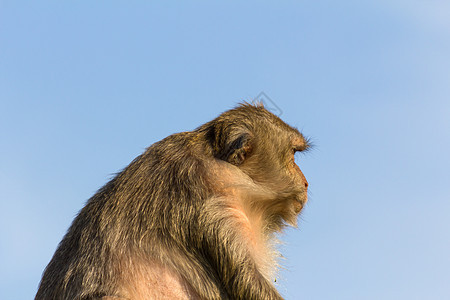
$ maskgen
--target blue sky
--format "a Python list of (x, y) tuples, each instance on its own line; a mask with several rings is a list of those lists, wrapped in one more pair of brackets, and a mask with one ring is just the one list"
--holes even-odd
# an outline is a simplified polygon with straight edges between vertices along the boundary
[(75, 215), (93, 193), (151, 144), (173, 133), (193, 129), (243, 100), (250, 100), (263, 90), (281, 109), (283, 119), (312, 138), (316, 146), (312, 152), (298, 157), (298, 162), (310, 184), (310, 200), (301, 217), (299, 230), (288, 230), (283, 236), (284, 269), (278, 279), (280, 292), (289, 299), (450, 299), (450, 5), (448, 1), (254, 1), (221, 3), (208, 1), (150, 3), (141, 1), (75, 2), (46, 1), (0, 1), (0, 299), (30, 299), (34, 296), (41, 274)]

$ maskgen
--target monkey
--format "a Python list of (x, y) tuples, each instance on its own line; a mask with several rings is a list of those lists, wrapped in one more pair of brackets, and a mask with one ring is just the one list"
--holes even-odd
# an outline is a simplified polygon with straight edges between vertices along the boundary
[(273, 283), (277, 265), (276, 235), (287, 226), (297, 226), (297, 218), (307, 201), (308, 182), (295, 161), (295, 153), (308, 150), (310, 143), (301, 133), (267, 110), (262, 103), (244, 102), (194, 130), (173, 134), (153, 144), (95, 193), (86, 203), (75, 218), (43, 273), (35, 299), (105, 299), (283, 299)]

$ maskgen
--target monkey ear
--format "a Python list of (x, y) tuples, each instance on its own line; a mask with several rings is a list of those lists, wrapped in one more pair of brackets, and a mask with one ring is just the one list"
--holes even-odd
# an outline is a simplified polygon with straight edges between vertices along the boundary
[(223, 159), (232, 164), (237, 166), (242, 164), (251, 152), (252, 151), (251, 138), (250, 134), (245, 133), (240, 135), (235, 139), (228, 144), (225, 148), (224, 155)]

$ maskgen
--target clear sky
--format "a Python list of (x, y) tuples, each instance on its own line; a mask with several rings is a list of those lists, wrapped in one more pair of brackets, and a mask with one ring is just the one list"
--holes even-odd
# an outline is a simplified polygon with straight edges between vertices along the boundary
[(173, 133), (193, 129), (243, 100), (250, 100), (263, 91), (281, 108), (283, 120), (301, 130), (317, 144), (313, 151), (297, 159), (310, 184), (310, 200), (301, 217), (299, 230), (288, 230), (283, 236), (284, 269), (279, 276), (279, 289), (287, 299), (409, 299), (450, 299), (450, 2), (429, 0), (319, 1), (227, 1), (227, 5), (214, 1), (160, 1), (156, 3), (139, 1), (0, 1), (0, 299), (31, 299), (35, 294), (41, 274), (75, 215), (93, 193), (151, 144)]

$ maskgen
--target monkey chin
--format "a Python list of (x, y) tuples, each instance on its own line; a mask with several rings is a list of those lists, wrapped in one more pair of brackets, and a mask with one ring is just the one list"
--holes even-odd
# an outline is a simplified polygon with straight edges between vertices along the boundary
[(301, 194), (297, 196), (293, 204), (296, 214), (300, 214), (302, 210), (306, 204), (308, 200), (306, 192), (305, 193), (301, 193)]
[(282, 218), (285, 224), (293, 227), (296, 228), (298, 227), (298, 218), (307, 202), (307, 196), (302, 194), (296, 197), (289, 202), (291, 202), (289, 207), (286, 211), (282, 212)]
[(293, 203), (293, 207), (295, 214), (298, 214), (296, 215), (300, 214), (301, 210), (303, 209), (303, 205), (302, 202), (298, 201), (297, 201)]

